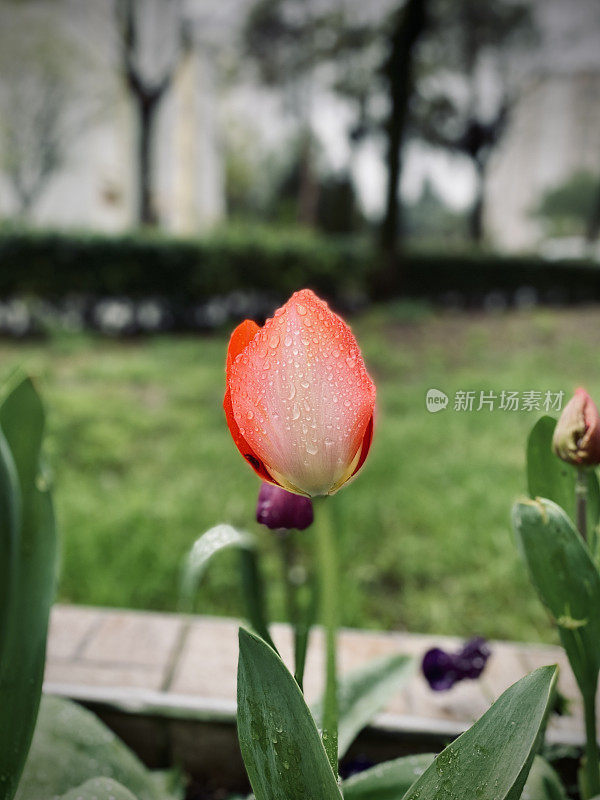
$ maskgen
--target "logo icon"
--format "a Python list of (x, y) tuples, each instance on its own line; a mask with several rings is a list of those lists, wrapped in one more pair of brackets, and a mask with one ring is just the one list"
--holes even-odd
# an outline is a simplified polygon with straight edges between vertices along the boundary
[(446, 408), (448, 404), (449, 400), (448, 396), (443, 392), (437, 389), (432, 388), (427, 391), (426, 398), (426, 405), (428, 412), (435, 413)]

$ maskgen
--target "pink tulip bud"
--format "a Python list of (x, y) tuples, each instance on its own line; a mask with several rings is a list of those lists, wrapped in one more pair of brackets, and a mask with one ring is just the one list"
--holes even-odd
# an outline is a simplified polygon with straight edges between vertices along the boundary
[(554, 453), (564, 461), (570, 464), (580, 466), (600, 464), (600, 416), (596, 406), (587, 392), (582, 388), (577, 388), (572, 398), (563, 410), (555, 429), (552, 444)]
[(262, 480), (297, 494), (312, 496), (332, 494), (355, 475), (365, 461), (372, 440), (375, 387), (367, 372), (355, 338), (345, 322), (311, 291), (305, 289), (294, 294), (261, 328), (247, 319), (232, 334), (228, 348), (224, 405), (228, 425), (236, 446)]

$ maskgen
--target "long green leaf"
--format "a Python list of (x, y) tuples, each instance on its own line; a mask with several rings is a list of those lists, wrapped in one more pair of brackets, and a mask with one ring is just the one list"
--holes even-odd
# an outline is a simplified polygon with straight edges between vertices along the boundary
[[(527, 445), (527, 470), (528, 492), (531, 498), (544, 497), (551, 500), (564, 509), (571, 520), (575, 523), (575, 491), (576, 469), (559, 459), (552, 451), (552, 439), (557, 420), (549, 416), (543, 416), (535, 425), (529, 435)], [(597, 526), (600, 519), (600, 487), (595, 470), (589, 470), (587, 474), (588, 478), (588, 499), (587, 506), (588, 530), (592, 531)]]
[[(338, 706), (339, 720), (338, 743), (338, 755), (341, 759), (358, 734), (413, 675), (415, 662), (410, 656), (396, 654), (377, 659), (339, 679), (338, 686)], [(321, 726), (322, 710), (322, 700), (312, 707), (312, 712), (317, 724)]]
[(197, 590), (201, 580), (212, 558), (218, 553), (231, 548), (248, 550), (256, 548), (253, 537), (244, 531), (240, 531), (228, 524), (220, 524), (208, 530), (196, 540), (186, 559), (182, 583), (182, 593), (188, 601)]
[(238, 671), (238, 733), (241, 751), (256, 800), (340, 800), (341, 796), (313, 718), (295, 681), (277, 654), (263, 640), (241, 628), (239, 633), (240, 649)]
[(522, 679), (505, 691), (489, 710), (467, 731), (445, 749), (405, 795), (405, 800), (452, 800), (476, 798), (480, 800), (519, 800), (535, 754), (538, 739), (550, 706), (557, 673), (557, 667), (542, 667)]
[(435, 758), (435, 754), (423, 754), (400, 758), (377, 765), (370, 769), (349, 778), (343, 784), (343, 792), (344, 800), (401, 800), (409, 789), (431, 764)]
[(513, 508), (513, 523), (519, 545), (533, 582), (542, 600), (557, 622), (561, 639), (582, 692), (595, 692), (600, 666), (600, 574), (585, 543), (563, 510), (550, 500), (542, 499), (536, 501), (520, 501)]
[[(380, 764), (348, 779), (343, 784), (344, 800), (401, 800), (411, 787), (433, 762), (435, 758), (435, 754), (422, 754), (401, 758)], [(520, 800), (567, 800), (567, 796), (558, 775), (543, 758), (536, 756), (534, 760)]]
[(522, 795), (521, 800), (569, 800), (559, 777), (555, 771), (546, 760), (537, 755), (534, 761)]
[(18, 572), (19, 540), (21, 521), (21, 498), (19, 485), (13, 458), (5, 438), (0, 429), (0, 665), (5, 659), (4, 649), (6, 645), (9, 629), (7, 622), (10, 614), (11, 598), (14, 591)]
[(92, 712), (71, 701), (59, 697), (43, 696), (39, 716), (31, 748), (16, 796), (16, 800), (38, 800), (60, 796), (76, 786), (98, 777), (110, 777), (122, 784), (140, 800), (167, 800), (167, 796), (172, 800), (181, 794), (177, 792), (168, 793), (159, 788), (156, 774), (149, 771), (129, 748)]
[(272, 647), (276, 649), (269, 632), (263, 583), (256, 555), (256, 542), (252, 536), (227, 524), (220, 524), (210, 529), (197, 539), (186, 559), (182, 581), (182, 600), (187, 609), (192, 610), (193, 597), (210, 562), (215, 555), (225, 550), (234, 549), (239, 551), (241, 587), (246, 605), (246, 613), (249, 621), (259, 635)]
[(53, 509), (48, 484), (40, 469), (40, 451), (44, 427), (44, 413), (40, 399), (31, 381), (24, 377), (10, 391), (0, 406), (0, 427), (13, 458), (21, 500), (21, 511), (14, 573), (5, 609), (6, 617), (1, 623), (6, 626), (0, 669), (0, 775), (4, 779), (0, 785), (0, 797), (9, 799), (14, 796), (31, 741), (38, 709), (44, 668), (48, 618), (55, 587), (56, 559), (56, 539)]
[(82, 785), (71, 790), (62, 796), (59, 800), (137, 800), (137, 798), (126, 788), (112, 779), (102, 777), (91, 779)]

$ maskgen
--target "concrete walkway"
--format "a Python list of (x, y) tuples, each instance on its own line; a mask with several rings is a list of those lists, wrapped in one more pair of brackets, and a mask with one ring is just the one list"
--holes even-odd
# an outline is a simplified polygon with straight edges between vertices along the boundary
[[(148, 716), (230, 723), (235, 714), (238, 622), (231, 619), (57, 605), (52, 613), (44, 691), (119, 710), (138, 711)], [(418, 672), (375, 720), (375, 728), (387, 731), (454, 736), (470, 725), (508, 686), (533, 669), (544, 664), (559, 663), (561, 670), (559, 687), (571, 702), (570, 715), (551, 719), (548, 740), (566, 744), (580, 744), (583, 740), (582, 712), (573, 675), (560, 647), (492, 642), (492, 656), (480, 681), (466, 681), (445, 693), (433, 693)], [(386, 654), (405, 653), (420, 657), (431, 645), (454, 649), (460, 641), (446, 637), (344, 630), (340, 635), (340, 669), (345, 672)], [(321, 631), (316, 629), (311, 640), (306, 675), (306, 692), (309, 702), (320, 693), (323, 656)], [(288, 667), (291, 662), (291, 636), (286, 625), (274, 625), (272, 634)]]

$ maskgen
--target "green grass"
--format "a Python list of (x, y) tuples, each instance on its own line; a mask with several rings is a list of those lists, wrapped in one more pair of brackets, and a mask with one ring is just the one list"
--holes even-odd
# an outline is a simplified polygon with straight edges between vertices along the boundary
[[(338, 520), (343, 579), (343, 621), (345, 625), (550, 641), (555, 636), (519, 562), (509, 522), (511, 503), (524, 488), (524, 447), (526, 434), (541, 413), (490, 411), (427, 413), (424, 401), (426, 389), (436, 387), (452, 396), (456, 390), (563, 390), (568, 393), (580, 382), (600, 399), (600, 375), (597, 368), (597, 312), (539, 310), (492, 315), (435, 314), (400, 305), (378, 308), (352, 321), (378, 389), (378, 416), (373, 450), (360, 477), (331, 500)], [(231, 442), (222, 414), (223, 370), (227, 334), (212, 337), (158, 338), (124, 343), (85, 337), (59, 337), (43, 343), (0, 343), (1, 378), (18, 365), (37, 376), (48, 407), (47, 453), (54, 472), (56, 505), (62, 536), (61, 600), (81, 603), (176, 610), (181, 561), (197, 536), (221, 520), (258, 531), (263, 548), (272, 615), (281, 619), (283, 606), (274, 536), (252, 522), (258, 483)], [(205, 613), (240, 614), (235, 554), (223, 554), (211, 570), (198, 596), (197, 609)], [(306, 547), (312, 537), (308, 531), (297, 539)]]

